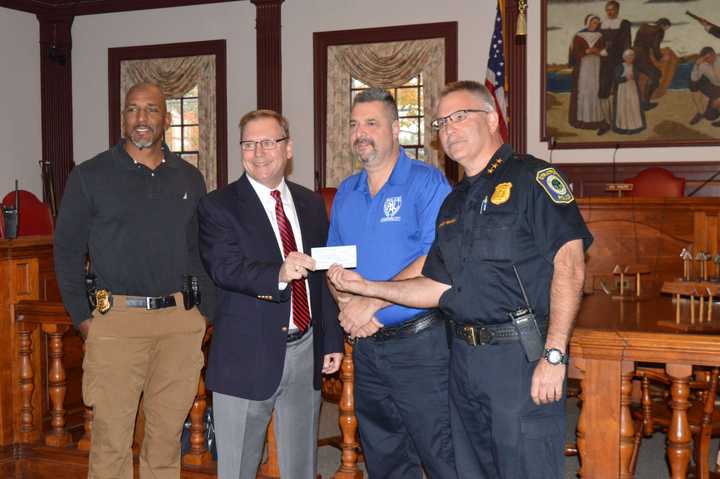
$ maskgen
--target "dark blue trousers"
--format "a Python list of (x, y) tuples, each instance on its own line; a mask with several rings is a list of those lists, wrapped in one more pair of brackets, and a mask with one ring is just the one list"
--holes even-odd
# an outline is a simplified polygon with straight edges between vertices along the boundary
[(519, 342), (474, 347), (455, 337), (452, 345), (450, 375), (450, 401), (453, 441), (459, 478), (480, 479), (558, 479), (564, 477), (565, 400), (544, 405), (535, 405), (530, 396), (531, 381), (536, 362), (528, 363)]
[(353, 353), (355, 368), (355, 398), (360, 438), (370, 479), (421, 479), (423, 466), (430, 479), (455, 479), (456, 475), (450, 428), (448, 389), (449, 351), (443, 322), (438, 322), (431, 327), (412, 336), (385, 340), (361, 339), (355, 343)]

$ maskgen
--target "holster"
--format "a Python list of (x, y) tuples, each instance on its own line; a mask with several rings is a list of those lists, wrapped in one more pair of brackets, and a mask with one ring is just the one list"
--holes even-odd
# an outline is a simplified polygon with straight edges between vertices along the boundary
[(540, 331), (534, 314), (532, 310), (523, 308), (513, 312), (509, 313), (510, 318), (518, 333), (520, 342), (522, 346), (528, 361), (533, 362), (539, 360), (543, 354), (545, 341)]

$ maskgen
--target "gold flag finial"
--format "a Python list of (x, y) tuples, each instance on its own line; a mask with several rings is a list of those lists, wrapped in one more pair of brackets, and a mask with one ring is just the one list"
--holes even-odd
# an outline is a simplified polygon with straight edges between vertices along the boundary
[(518, 14), (515, 35), (518, 36), (527, 36), (527, 24), (526, 13), (528, 6), (526, 0), (518, 0)]

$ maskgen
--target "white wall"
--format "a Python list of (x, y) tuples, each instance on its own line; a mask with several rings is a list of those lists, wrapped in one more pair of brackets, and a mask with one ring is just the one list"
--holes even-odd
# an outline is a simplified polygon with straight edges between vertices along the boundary
[(42, 186), (41, 171), (38, 163), (42, 158), (41, 126), (39, 31), (39, 23), (34, 15), (0, 7), (0, 58), (2, 58), (2, 71), (0, 75), (0, 104), (3, 110), (0, 119), (0, 198), (14, 186), (14, 179), (18, 178), (21, 188), (31, 191), (42, 199)]
[(242, 174), (237, 125), (242, 114), (256, 106), (256, 70), (255, 7), (248, 0), (215, 4), (76, 17), (73, 27), (73, 94), (74, 158), (77, 163), (88, 159), (108, 148), (108, 103), (107, 48), (224, 39), (227, 43), (228, 131), (228, 178), (230, 182)]
[(313, 43), (313, 32), (437, 22), (458, 21), (458, 44), (459, 78), (484, 80), (491, 29), (495, 18), (495, 0), (455, 0), (450, 2), (406, 0), (288, 0), (282, 5), (283, 110), (290, 122), (295, 142), (295, 163), (294, 180), (309, 187), (313, 187), (314, 157)]
[[(528, 2), (530, 6), (528, 10), (527, 67), (528, 80), (527, 85), (528, 106), (527, 110), (528, 122), (527, 148), (529, 153), (544, 159), (548, 159), (549, 153), (546, 142), (540, 142), (540, 38), (540, 2)], [(674, 148), (623, 148), (617, 151), (616, 162), (650, 162), (707, 161), (720, 161), (720, 147), (676, 147)], [(611, 163), (614, 149), (576, 149), (574, 150), (555, 150), (553, 154), (553, 162), (562, 163)]]

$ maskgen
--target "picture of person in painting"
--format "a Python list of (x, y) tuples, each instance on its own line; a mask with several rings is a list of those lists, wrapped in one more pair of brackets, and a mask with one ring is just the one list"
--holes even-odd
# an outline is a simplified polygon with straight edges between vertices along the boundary
[(655, 66), (655, 62), (660, 63), (666, 61), (660, 49), (665, 35), (665, 31), (671, 27), (671, 22), (666, 18), (660, 18), (656, 23), (646, 23), (641, 25), (636, 34), (633, 46), (636, 54), (635, 64), (638, 71), (644, 74), (648, 77), (642, 96), (642, 105), (644, 110), (649, 110), (656, 107), (657, 103), (651, 101), (652, 95), (660, 84), (661, 70)]
[(698, 124), (703, 118), (711, 121), (713, 126), (720, 127), (720, 87), (720, 58), (712, 47), (706, 46), (701, 50), (690, 75), (690, 89), (697, 112), (690, 121), (691, 125)]
[(634, 134), (646, 129), (646, 124), (644, 112), (641, 107), (640, 98), (640, 89), (637, 81), (638, 73), (634, 64), (635, 58), (635, 52), (631, 49), (626, 49), (622, 55), (622, 63), (616, 67), (615, 76), (615, 102), (613, 110), (614, 114), (612, 123), (614, 132), (622, 134)]
[(605, 121), (610, 124), (614, 114), (611, 117), (611, 103), (610, 99), (616, 79), (616, 72), (619, 66), (623, 64), (623, 53), (631, 47), (631, 24), (629, 20), (619, 18), (620, 5), (618, 1), (612, 0), (606, 2), (605, 9), (607, 17), (602, 21), (600, 29), (605, 45), (607, 56), (601, 58), (599, 97)]
[(609, 125), (605, 120), (599, 98), (601, 57), (607, 56), (604, 40), (600, 29), (601, 21), (598, 16), (590, 14), (585, 17), (585, 27), (574, 36), (571, 47), (569, 61), (573, 69), (573, 80), (569, 118), (569, 122), (573, 127), (583, 129), (596, 129), (598, 135), (602, 135), (609, 130)]

